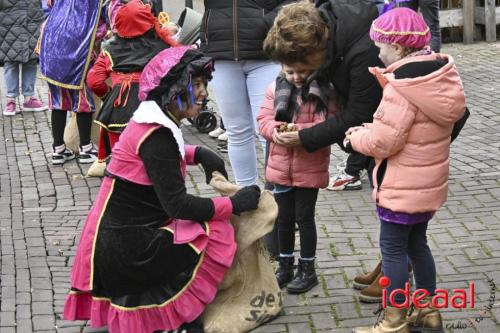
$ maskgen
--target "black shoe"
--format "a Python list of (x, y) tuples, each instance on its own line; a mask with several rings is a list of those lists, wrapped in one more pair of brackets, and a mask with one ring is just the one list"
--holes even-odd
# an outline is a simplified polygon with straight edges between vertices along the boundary
[(227, 142), (225, 141), (220, 142), (217, 146), (217, 150), (218, 150), (222, 153), (227, 153), (228, 151)]
[(279, 264), (279, 266), (275, 274), (279, 287), (282, 288), (290, 282), (293, 278), (293, 271), (294, 257), (280, 257), (278, 258)]
[(303, 293), (308, 291), (318, 284), (318, 279), (316, 274), (314, 265), (315, 261), (313, 260), (303, 260), (299, 259), (299, 263), (297, 272), (295, 276), (291, 282), (287, 286), (287, 292), (291, 294), (298, 294)]
[(63, 149), (65, 150), (60, 153), (55, 153), (55, 148), (53, 148), (52, 156), (51, 157), (53, 166), (54, 165), (61, 165), (65, 163), (67, 161), (72, 160), (76, 157), (75, 156), (74, 152), (67, 148)]
[(179, 333), (204, 333), (203, 327), (202, 325), (195, 322), (191, 322), (193, 323), (186, 323), (181, 326), (178, 330)]

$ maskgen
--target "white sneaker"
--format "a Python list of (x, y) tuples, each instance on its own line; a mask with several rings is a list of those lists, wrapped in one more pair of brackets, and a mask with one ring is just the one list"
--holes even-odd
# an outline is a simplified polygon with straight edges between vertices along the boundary
[(76, 157), (75, 156), (74, 152), (69, 149), (65, 147), (63, 151), (59, 153), (56, 152), (54, 148), (53, 149), (52, 155), (51, 157), (53, 166), (54, 165), (61, 165), (68, 161), (72, 160)]
[(360, 178), (349, 175), (345, 172), (345, 169), (339, 169), (338, 174), (330, 179), (330, 183), (327, 188), (327, 190), (337, 191), (348, 190), (358, 190), (362, 189), (362, 184)]
[(217, 137), (218, 140), (223, 141), (227, 141), (228, 139), (227, 133), (225, 132), (223, 133)]
[(221, 134), (225, 133), (225, 130), (221, 129), (223, 128), (218, 127), (217, 128), (209, 132), (208, 135), (213, 138), (218, 138)]
[(87, 151), (83, 151), (81, 146), (79, 150), (78, 162), (81, 164), (86, 164), (93, 163), (97, 158), (98, 152), (92, 144), (92, 148), (91, 149)]

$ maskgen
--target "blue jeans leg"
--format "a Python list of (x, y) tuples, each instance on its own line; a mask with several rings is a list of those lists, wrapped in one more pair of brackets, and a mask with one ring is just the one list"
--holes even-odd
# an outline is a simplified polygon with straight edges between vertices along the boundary
[(4, 77), (6, 89), (7, 90), (6, 97), (11, 98), (15, 98), (19, 96), (19, 69), (20, 63), (16, 62), (4, 62)]
[(228, 154), (237, 184), (243, 186), (251, 185), (257, 183), (257, 155), (255, 147), (256, 117), (264, 96), (267, 85), (273, 81), (278, 73), (279, 66), (269, 61), (258, 61), (248, 60), (246, 61), (216, 61), (216, 70), (213, 77), (212, 86), (216, 103), (222, 116), (228, 137)]
[(431, 295), (435, 293), (436, 285), (436, 268), (432, 253), (428, 245), (426, 234), (428, 223), (421, 223), (413, 226), (408, 241), (408, 255), (411, 261), (413, 268), (416, 287), (418, 289), (426, 289)]
[[(389, 304), (389, 296), (394, 289), (403, 289), (409, 277), (408, 272), (408, 238), (411, 228), (411, 226), (387, 222), (381, 219), (380, 240), (380, 246), (382, 254), (382, 270), (385, 276), (389, 278), (391, 282), (387, 289), (387, 304)], [(395, 299), (397, 303), (404, 303), (404, 295), (398, 294)]]
[(266, 90), (269, 84), (275, 80), (279, 73), (281, 67), (277, 64), (269, 61), (253, 60), (244, 61), (244, 70), (247, 75), (246, 81), (247, 83), (247, 89), (254, 123), (255, 133), (256, 134), (264, 152), (265, 152), (267, 144), (266, 140), (259, 134), (258, 129), (257, 116), (260, 110), (260, 108), (264, 99)]
[(30, 61), (30, 62), (22, 64), (22, 93), (24, 97), (29, 97), (34, 96), (35, 92), (35, 86), (37, 70), (37, 65), (36, 61)]
[[(416, 288), (426, 289), (430, 294), (434, 294), (436, 286), (436, 273), (434, 260), (427, 242), (426, 234), (428, 222), (411, 225), (406, 225), (387, 222), (381, 220), (380, 244), (382, 255), (382, 271), (391, 281), (390, 285), (387, 289), (387, 299), (388, 305), (390, 293), (395, 289), (404, 289), (405, 284), (408, 280), (408, 256), (412, 263), (414, 271), (416, 283)], [(397, 303), (404, 303), (404, 295), (398, 294), (395, 298)]]

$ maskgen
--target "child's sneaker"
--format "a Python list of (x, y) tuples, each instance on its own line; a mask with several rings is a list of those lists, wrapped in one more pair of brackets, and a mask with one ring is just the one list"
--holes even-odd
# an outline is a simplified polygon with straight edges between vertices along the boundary
[(16, 102), (14, 98), (7, 98), (6, 106), (5, 107), (3, 111), (3, 115), (8, 116), (15, 116), (18, 112), (16, 109)]
[(331, 178), (329, 186), (326, 189), (334, 191), (349, 190), (359, 190), (363, 187), (361, 181), (359, 177), (352, 176), (347, 174), (344, 169), (339, 169), (338, 175), (334, 178)]
[(23, 104), (23, 110), (26, 111), (43, 111), (48, 109), (48, 106), (41, 101), (35, 97), (31, 96), (26, 99)]
[(219, 127), (215, 129), (214, 130), (209, 132), (208, 135), (213, 138), (218, 138), (221, 134), (225, 133), (225, 130)]
[(78, 160), (78, 162), (82, 164), (86, 164), (93, 163), (97, 158), (98, 152), (94, 147), (92, 143), (89, 144), (85, 146), (80, 146)]
[(76, 157), (75, 156), (74, 152), (62, 145), (62, 149), (59, 147), (53, 147), (52, 158), (52, 164), (55, 165), (61, 165), (65, 163), (67, 161), (72, 160)]

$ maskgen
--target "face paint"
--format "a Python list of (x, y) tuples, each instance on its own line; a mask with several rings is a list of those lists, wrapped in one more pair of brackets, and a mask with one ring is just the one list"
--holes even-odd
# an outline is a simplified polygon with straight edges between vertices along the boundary
[(191, 83), (191, 82), (189, 83), (187, 88), (188, 92), (191, 102), (192, 105), (197, 104), (196, 101), (193, 91), (193, 87)]
[(183, 112), (181, 111), (183, 111), (182, 101), (180, 95), (177, 95), (177, 103), (179, 111)]

